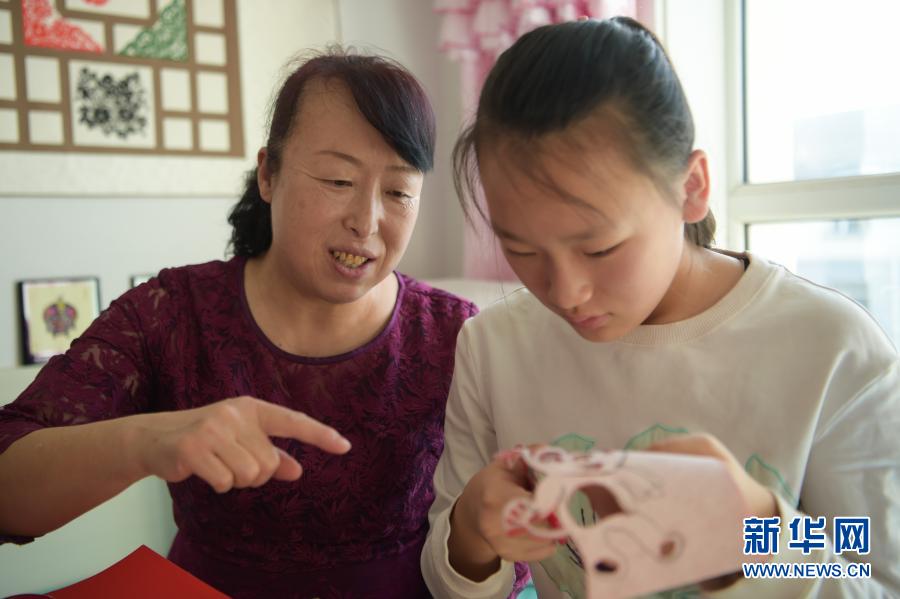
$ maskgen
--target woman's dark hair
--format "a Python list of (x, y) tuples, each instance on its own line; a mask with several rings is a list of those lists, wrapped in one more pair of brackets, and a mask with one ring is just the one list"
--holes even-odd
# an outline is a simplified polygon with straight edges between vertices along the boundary
[[(524, 35), (499, 57), (483, 85), (474, 123), (462, 133), (453, 151), (456, 189), (467, 218), (471, 219), (470, 202), (484, 219), (484, 210), (475, 199), (478, 186), (477, 153), (487, 144), (504, 137), (516, 139), (527, 152), (531, 141), (545, 134), (565, 130), (569, 125), (599, 114), (610, 117), (619, 125), (619, 133), (626, 139), (631, 161), (667, 193), (671, 194), (671, 177), (686, 168), (693, 147), (694, 131), (692, 116), (679, 80), (663, 47), (652, 33), (635, 20), (624, 16), (605, 20), (589, 20), (542, 26)], [(715, 221), (710, 211), (703, 221), (686, 225), (685, 236), (698, 245), (709, 248), (715, 231)]]
[[(399, 64), (387, 58), (331, 47), (323, 53), (306, 60), (286, 78), (272, 106), (266, 145), (268, 170), (276, 174), (281, 166), (283, 148), (292, 131), (306, 85), (314, 79), (335, 79), (345, 83), (363, 117), (380, 133), (388, 145), (405, 161), (423, 173), (432, 169), (435, 140), (435, 119), (431, 105), (422, 87), (412, 74)], [(257, 181), (257, 168), (247, 172), (243, 195), (230, 212), (228, 219), (233, 228), (230, 243), (235, 255), (250, 257), (259, 255), (268, 250), (272, 241), (271, 205), (262, 199)]]

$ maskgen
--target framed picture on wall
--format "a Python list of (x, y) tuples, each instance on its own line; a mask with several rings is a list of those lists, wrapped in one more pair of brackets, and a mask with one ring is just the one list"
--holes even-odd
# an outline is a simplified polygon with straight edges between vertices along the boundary
[(26, 364), (47, 362), (51, 357), (65, 352), (73, 340), (83, 333), (100, 312), (99, 279), (94, 277), (22, 280), (17, 282), (22, 346), (22, 361)]
[(138, 274), (130, 276), (131, 288), (139, 286), (139, 285), (148, 281), (156, 275), (153, 274)]

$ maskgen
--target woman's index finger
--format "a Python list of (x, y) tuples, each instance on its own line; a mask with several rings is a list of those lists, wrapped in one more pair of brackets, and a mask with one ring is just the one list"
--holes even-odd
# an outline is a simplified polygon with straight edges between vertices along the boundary
[(336, 454), (344, 454), (351, 448), (351, 443), (333, 428), (320, 422), (301, 412), (282, 406), (265, 402), (260, 402), (258, 410), (258, 417), (260, 426), (267, 435), (286, 438), (291, 438), (320, 448), (325, 451)]

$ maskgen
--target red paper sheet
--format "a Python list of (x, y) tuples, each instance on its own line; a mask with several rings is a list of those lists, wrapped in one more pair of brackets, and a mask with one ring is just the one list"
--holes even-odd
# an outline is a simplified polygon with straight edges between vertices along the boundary
[(98, 574), (77, 583), (49, 593), (53, 599), (87, 599), (110, 598), (147, 599), (191, 597), (193, 599), (227, 599), (227, 595), (223, 594), (177, 566), (147, 547), (142, 545), (126, 557)]

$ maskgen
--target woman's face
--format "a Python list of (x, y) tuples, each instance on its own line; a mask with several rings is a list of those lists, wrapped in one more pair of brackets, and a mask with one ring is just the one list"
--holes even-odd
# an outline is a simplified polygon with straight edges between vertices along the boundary
[[(594, 150), (580, 150), (561, 136), (548, 135), (531, 145), (524, 165), (507, 144), (490, 144), (479, 156), (479, 167), (491, 222), (511, 267), (532, 293), (548, 308), (565, 319), (583, 337), (594, 342), (616, 340), (639, 325), (666, 322), (678, 311), (679, 293), (670, 293), (677, 278), (686, 275), (682, 256), (685, 245), (683, 223), (699, 221), (706, 212), (705, 195), (699, 207), (697, 197), (681, 197), (678, 202), (662, 193), (650, 178), (634, 167), (619, 144), (593, 144)], [(694, 190), (697, 173), (686, 178), (678, 193)], [(702, 168), (705, 177), (705, 160), (700, 153)]]
[(274, 173), (267, 167), (265, 149), (259, 152), (259, 181), (262, 198), (271, 204), (273, 239), (269, 253), (282, 272), (290, 273), (291, 283), (300, 293), (333, 303), (348, 303), (360, 298), (392, 272), (404, 254), (415, 224), (424, 175), (401, 158), (360, 113), (348, 89), (340, 80), (312, 80), (305, 86), (290, 134), (284, 144), (280, 169)]

